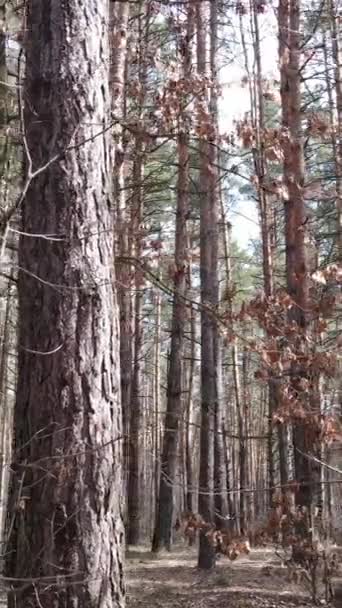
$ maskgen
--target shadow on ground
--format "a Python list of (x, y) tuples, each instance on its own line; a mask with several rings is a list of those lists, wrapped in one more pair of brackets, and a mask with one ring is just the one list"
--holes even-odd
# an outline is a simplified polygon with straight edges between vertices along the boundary
[(196, 550), (178, 546), (172, 553), (153, 554), (146, 548), (140, 547), (129, 550), (127, 556), (128, 608), (262, 608), (309, 607), (313, 606), (306, 589), (289, 581), (287, 569), (282, 567), (273, 550), (253, 550), (249, 557), (243, 557), (233, 563), (223, 556), (219, 561), (214, 571), (209, 573), (197, 570)]

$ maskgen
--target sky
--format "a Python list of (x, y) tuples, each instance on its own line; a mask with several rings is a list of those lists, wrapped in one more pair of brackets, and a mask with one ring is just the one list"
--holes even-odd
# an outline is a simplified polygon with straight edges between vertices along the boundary
[[(245, 74), (243, 54), (241, 53), (234, 57), (230, 64), (222, 68), (219, 75), (222, 92), (222, 96), (219, 103), (220, 107), (220, 131), (226, 133), (233, 129), (233, 121), (242, 118), (250, 108), (248, 86), (242, 84), (242, 79)], [(232, 196), (235, 204), (231, 206), (229, 219), (233, 226), (233, 236), (238, 242), (240, 246), (246, 248), (251, 240), (259, 237), (258, 215), (255, 200), (239, 200), (239, 196)], [(270, 7), (264, 15), (259, 16), (262, 63), (262, 70), (265, 76), (277, 74), (277, 40), (275, 15)], [(13, 51), (13, 63), (15, 60), (15, 66), (10, 66), (16, 72), (18, 44), (9, 38), (8, 43), (9, 60), (12, 59), (11, 51)], [(240, 32), (239, 19), (236, 15), (232, 22), (235, 37), (240, 41)], [(248, 45), (250, 18), (247, 14), (244, 20), (245, 24), (245, 35)], [(252, 48), (250, 45), (250, 65), (252, 65), (253, 57)]]
[[(224, 67), (220, 72), (220, 82), (222, 90), (222, 96), (220, 100), (220, 132), (230, 132), (233, 128), (233, 121), (241, 119), (250, 108), (248, 86), (242, 84), (242, 79), (245, 74), (243, 57), (241, 52), (241, 57), (235, 57), (231, 64)], [(257, 239), (260, 235), (258, 220), (258, 214), (255, 201), (241, 200), (237, 198), (230, 211), (229, 219), (233, 226), (233, 236), (238, 242), (241, 247), (247, 247), (251, 239)], [(261, 46), (262, 72), (266, 76), (274, 76), (277, 72), (277, 64), (278, 44), (276, 32), (276, 22), (274, 13), (268, 11), (264, 17), (259, 18)], [(249, 16), (245, 16), (245, 34), (247, 41), (249, 36)], [(238, 18), (236, 18), (236, 35), (239, 36), (239, 25)], [(250, 66), (253, 60), (252, 50), (250, 46)]]

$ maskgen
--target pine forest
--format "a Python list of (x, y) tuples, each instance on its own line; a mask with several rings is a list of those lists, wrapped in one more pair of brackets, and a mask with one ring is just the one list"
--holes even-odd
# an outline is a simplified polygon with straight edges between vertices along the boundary
[(0, 0), (0, 606), (11, 608), (300, 608), (318, 606), (342, 606), (342, 0)]

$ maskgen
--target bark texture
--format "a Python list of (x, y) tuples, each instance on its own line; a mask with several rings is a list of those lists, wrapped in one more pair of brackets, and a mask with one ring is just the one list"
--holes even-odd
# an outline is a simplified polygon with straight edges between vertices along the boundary
[[(9, 597), (9, 607), (110, 608), (124, 606), (124, 589), (122, 555), (124, 535), (122, 520), (121, 421), (117, 304), (113, 292), (113, 233), (111, 203), (111, 181), (112, 161), (109, 126), (110, 117), (108, 19), (108, 0), (58, 2), (51, 0), (32, 0), (28, 6), (26, 75), (24, 92), (28, 174), (56, 155), (61, 156), (31, 181), (22, 210), (22, 234), (19, 249), (19, 374), (15, 414), (15, 442), (9, 513), (7, 575), (18, 578)], [(51, 235), (47, 239), (27, 235)]]

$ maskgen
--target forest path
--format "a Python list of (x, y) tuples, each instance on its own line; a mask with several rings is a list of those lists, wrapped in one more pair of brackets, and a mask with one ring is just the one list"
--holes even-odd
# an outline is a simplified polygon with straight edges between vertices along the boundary
[(219, 560), (215, 571), (209, 573), (198, 570), (196, 566), (197, 558), (196, 550), (182, 546), (177, 548), (170, 554), (163, 552), (156, 555), (141, 547), (128, 551), (126, 566), (128, 589), (128, 608), (276, 608), (309, 607), (314, 606), (309, 597), (308, 590), (303, 586), (289, 582), (287, 568), (283, 567), (273, 550), (254, 549), (249, 556), (241, 557), (233, 563), (223, 557)]

